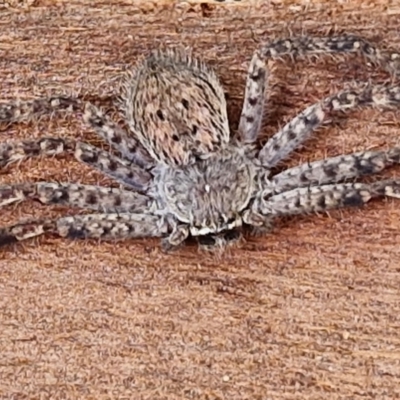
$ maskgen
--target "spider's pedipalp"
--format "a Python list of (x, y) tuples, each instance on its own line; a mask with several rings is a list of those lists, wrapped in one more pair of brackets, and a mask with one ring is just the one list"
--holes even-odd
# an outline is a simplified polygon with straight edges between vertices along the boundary
[(175, 250), (180, 247), (183, 243), (189, 236), (189, 228), (185, 225), (181, 225), (174, 223), (171, 227), (170, 234), (166, 237), (162, 239), (161, 244), (163, 251), (168, 252)]
[(53, 97), (36, 99), (29, 101), (18, 101), (11, 103), (6, 103), (0, 104), (0, 122), (10, 122), (10, 123), (30, 120), (30, 119), (60, 111), (66, 111), (70, 112), (82, 109), (82, 103), (77, 99), (71, 97), (59, 96), (57, 97)]
[(259, 53), (256, 51), (253, 56), (250, 64), (246, 81), (245, 97), (239, 124), (239, 133), (242, 141), (246, 143), (252, 143), (256, 140), (260, 130), (262, 122), (268, 77), (268, 73), (266, 65)]
[(260, 152), (258, 157), (263, 165), (268, 168), (274, 167), (301, 144), (308, 139), (316, 128), (322, 125), (327, 114), (332, 111), (347, 111), (355, 108), (359, 106), (375, 106), (385, 108), (400, 107), (400, 86), (384, 86), (369, 86), (362, 89), (346, 90), (326, 98), (320, 102), (310, 106), (284, 126), (280, 131), (270, 138)]
[(400, 148), (393, 148), (387, 151), (368, 151), (334, 157), (305, 164), (292, 168), (286, 170), (272, 177), (271, 182), (274, 188), (274, 193), (279, 193), (293, 189), (313, 185), (320, 185), (334, 183), (380, 172), (391, 165), (400, 163)]
[(386, 180), (375, 182), (370, 184), (362, 183), (346, 183), (294, 189), (283, 193), (272, 196), (259, 202), (257, 212), (267, 217), (280, 216), (284, 216), (322, 212), (341, 207), (352, 206), (356, 207), (361, 206), (373, 198), (385, 196), (400, 198), (400, 180)]
[(132, 135), (128, 136), (126, 132), (122, 129), (102, 112), (101, 110), (90, 103), (86, 103), (85, 108), (85, 112), (83, 116), (84, 121), (91, 126), (100, 137), (116, 149), (126, 160), (131, 160), (142, 167), (148, 167), (154, 163), (154, 162), (148, 153), (136, 138), (138, 135)]
[(94, 238), (110, 240), (150, 237), (162, 237), (167, 235), (169, 231), (169, 226), (163, 221), (162, 217), (146, 214), (121, 213), (114, 214), (98, 214), (80, 215), (64, 217), (54, 220), (37, 220), (19, 223), (8, 227), (0, 228), (0, 246), (17, 242), (38, 236), (46, 233), (55, 234), (61, 237), (74, 239), (87, 238)]
[(37, 183), (25, 183), (6, 185), (0, 186), (0, 207), (29, 199), (36, 200), (44, 204), (54, 204), (95, 210), (101, 212), (115, 213), (120, 212), (148, 213), (152, 208), (152, 200), (146, 196), (138, 193), (117, 188), (102, 187), (90, 185), (63, 183), (57, 183), (39, 182)]
[(394, 75), (400, 75), (400, 52), (379, 49), (367, 40), (358, 36), (351, 34), (344, 34), (344, 35), (321, 37), (315, 37), (307, 36), (287, 38), (280, 39), (263, 46), (261, 52), (264, 57), (271, 58), (277, 58), (286, 55), (293, 57), (300, 56), (347, 53), (359, 53), (365, 57), (370, 61), (379, 65)]
[(197, 241), (201, 250), (204, 250), (216, 254), (221, 253), (226, 250), (227, 247), (235, 245), (243, 240), (243, 235), (241, 229), (233, 229), (221, 233), (217, 235), (209, 235), (201, 236), (197, 237)]

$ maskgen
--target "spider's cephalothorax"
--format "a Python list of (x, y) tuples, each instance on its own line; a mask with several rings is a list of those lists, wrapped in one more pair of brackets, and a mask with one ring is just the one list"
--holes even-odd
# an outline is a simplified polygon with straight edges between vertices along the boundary
[(28, 183), (0, 185), (0, 207), (29, 198), (48, 204), (58, 204), (95, 210), (95, 214), (70, 216), (52, 220), (33, 220), (0, 229), (0, 245), (50, 232), (66, 237), (121, 239), (139, 237), (163, 237), (166, 247), (176, 247), (190, 236), (198, 238), (200, 246), (222, 248), (226, 243), (240, 239), (243, 226), (269, 228), (274, 217), (321, 211), (348, 205), (357, 207), (378, 196), (400, 197), (400, 181), (390, 180), (367, 184), (345, 182), (361, 176), (378, 172), (390, 165), (400, 162), (400, 147), (384, 151), (369, 151), (340, 156), (298, 166), (270, 177), (270, 171), (300, 145), (325, 121), (331, 111), (344, 111), (361, 106), (391, 107), (400, 105), (400, 87), (371, 85), (341, 92), (308, 107), (268, 140), (261, 149), (256, 145), (262, 121), (268, 76), (265, 60), (287, 54), (294, 55), (361, 51), (364, 55), (395, 73), (400, 69), (399, 53), (379, 51), (364, 39), (350, 35), (322, 38), (301, 37), (275, 41), (255, 52), (248, 71), (244, 103), (238, 131), (230, 134), (224, 92), (215, 73), (205, 64), (183, 51), (155, 51), (126, 76), (122, 88), (120, 106), (129, 128), (128, 133), (114, 123), (94, 105), (65, 97), (34, 100), (30, 102), (0, 105), (0, 121), (13, 122), (62, 109), (85, 108), (84, 119), (120, 156), (115, 155), (83, 142), (60, 138), (45, 138), (0, 144), (0, 168), (27, 157), (73, 152), (76, 159), (98, 169), (124, 185), (125, 189), (66, 183)]
[(238, 147), (232, 145), (210, 156), (204, 160), (199, 160), (195, 163), (177, 168), (164, 168), (158, 180), (159, 181), (154, 196), (159, 198), (160, 209), (164, 209), (167, 216), (173, 216), (175, 221), (187, 228), (180, 231), (185, 235), (190, 234), (196, 237), (229, 231), (242, 226), (244, 214), (252, 200), (260, 190), (259, 177), (262, 172), (249, 157), (251, 150), (244, 147)]

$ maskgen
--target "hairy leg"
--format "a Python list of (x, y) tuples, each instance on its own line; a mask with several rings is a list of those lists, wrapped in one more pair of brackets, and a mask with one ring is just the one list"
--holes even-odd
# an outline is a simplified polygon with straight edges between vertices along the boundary
[(400, 75), (400, 52), (379, 49), (367, 40), (358, 36), (350, 34), (322, 37), (315, 37), (307, 36), (287, 38), (277, 40), (263, 46), (260, 53), (265, 57), (270, 58), (278, 58), (285, 55), (293, 57), (300, 56), (328, 54), (349, 53), (359, 53), (372, 62), (381, 66), (394, 75)]
[(0, 246), (9, 244), (35, 237), (46, 233), (55, 234), (62, 237), (75, 239), (94, 238), (109, 240), (112, 239), (124, 239), (150, 237), (159, 237), (166, 236), (169, 231), (168, 225), (164, 223), (161, 217), (145, 214), (138, 214), (126, 213), (124, 214), (101, 214), (81, 215), (64, 217), (54, 220), (38, 220), (20, 223), (8, 227), (0, 228)]
[(99, 136), (128, 159), (135, 162), (139, 165), (144, 167), (148, 167), (154, 162), (147, 152), (134, 137), (129, 137), (124, 130), (120, 128), (113, 122), (100, 110), (90, 103), (84, 103), (80, 100), (75, 98), (62, 96), (57, 97), (41, 98), (23, 102), (21, 101), (5, 104), (0, 104), (0, 122), (11, 122), (9, 123), (31, 120), (44, 115), (50, 115), (62, 111), (72, 112), (75, 111), (84, 111), (84, 119), (95, 131)]
[(53, 138), (42, 138), (38, 139), (30, 139), (18, 141), (13, 141), (4, 143), (0, 143), (0, 168), (4, 168), (10, 164), (30, 158), (44, 156), (48, 157), (66, 153), (74, 153), (77, 143), (77, 142), (69, 139)]
[(135, 164), (122, 159), (89, 144), (68, 139), (52, 138), (41, 138), (0, 144), (0, 167), (4, 167), (13, 162), (20, 161), (27, 158), (43, 156), (52, 156), (64, 153), (74, 153), (76, 159), (86, 164), (99, 170), (105, 174), (117, 180), (130, 187), (140, 190), (145, 190), (151, 179), (151, 175)]
[(390, 166), (400, 163), (400, 148), (393, 148), (387, 151), (367, 151), (346, 155), (339, 156), (301, 165), (284, 171), (272, 177), (271, 182), (273, 192), (277, 194), (283, 192), (293, 189), (313, 185), (313, 186), (334, 183), (372, 174), (377, 173)]
[(36, 200), (44, 204), (55, 204), (94, 210), (109, 213), (125, 212), (146, 213), (152, 211), (153, 201), (148, 197), (136, 192), (113, 188), (87, 185), (64, 183), (55, 183), (40, 182), (36, 183), (24, 183), (0, 186), (0, 207), (29, 199)]
[(0, 104), (0, 122), (11, 122), (9, 123), (24, 121), (33, 119), (43, 115), (53, 114), (54, 112), (63, 111), (68, 111), (70, 112), (84, 109), (80, 100), (69, 97), (58, 96), (60, 97), (54, 97), (35, 99), (31, 101), (26, 101), (24, 102), (18, 101), (6, 104)]
[(84, 121), (92, 127), (98, 135), (114, 147), (125, 158), (134, 162), (140, 166), (146, 168), (151, 167), (154, 163), (154, 161), (140, 143), (135, 137), (139, 137), (136, 135), (132, 136), (128, 136), (126, 132), (122, 129), (103, 113), (100, 109), (89, 103), (87, 103), (85, 107), (85, 112), (83, 117)]
[(307, 108), (283, 127), (280, 131), (270, 138), (260, 152), (258, 156), (263, 166), (267, 168), (271, 168), (275, 166), (286, 157), (301, 144), (311, 136), (315, 129), (322, 125), (327, 114), (333, 111), (345, 111), (353, 109), (359, 106), (377, 106), (385, 108), (400, 106), (400, 86), (373, 86), (362, 89), (352, 90), (346, 90), (331, 96)]
[(130, 187), (140, 190), (146, 190), (152, 178), (151, 174), (147, 172), (133, 162), (132, 163), (118, 157), (114, 156), (108, 152), (99, 149), (86, 143), (79, 143), (76, 149), (75, 154), (76, 159), (96, 168), (105, 174), (121, 182)]
[(364, 183), (348, 183), (295, 189), (290, 191), (275, 195), (261, 201), (256, 205), (257, 209), (253, 211), (259, 215), (267, 217), (292, 215), (322, 212), (341, 207), (350, 206), (358, 207), (366, 203), (373, 198), (386, 196), (391, 197), (400, 198), (400, 180), (386, 180), (368, 184)]
[(267, 67), (257, 51), (254, 54), (249, 67), (246, 83), (245, 96), (239, 124), (239, 133), (242, 141), (246, 143), (252, 143), (256, 140), (261, 127), (263, 115), (266, 92), (266, 88), (268, 76)]

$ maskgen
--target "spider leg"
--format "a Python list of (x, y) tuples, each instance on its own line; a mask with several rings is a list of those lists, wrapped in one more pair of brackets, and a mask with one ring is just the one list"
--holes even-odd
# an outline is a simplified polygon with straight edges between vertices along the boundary
[(146, 168), (151, 167), (154, 163), (154, 161), (137, 139), (134, 138), (138, 135), (128, 136), (126, 132), (117, 125), (98, 108), (88, 102), (85, 107), (85, 112), (83, 117), (84, 121), (92, 127), (98, 135), (119, 151), (122, 156), (134, 162), (140, 166)]
[(271, 182), (275, 194), (293, 189), (312, 185), (313, 186), (334, 183), (380, 172), (391, 165), (400, 163), (400, 148), (396, 147), (386, 151), (368, 151), (339, 156), (304, 164), (284, 171), (272, 177)]
[(373, 86), (362, 89), (342, 91), (335, 95), (330, 96), (320, 102), (310, 106), (289, 122), (277, 133), (269, 139), (259, 153), (259, 159), (265, 168), (272, 168), (285, 158), (302, 143), (309, 138), (315, 129), (322, 125), (327, 114), (332, 111), (346, 111), (361, 106), (368, 106), (391, 107), (400, 105), (400, 86)]
[(0, 207), (29, 199), (36, 200), (44, 204), (54, 204), (87, 209), (110, 213), (124, 212), (147, 213), (151, 212), (152, 208), (153, 202), (150, 198), (142, 194), (117, 188), (112, 188), (89, 185), (62, 183), (55, 183), (40, 182), (36, 183), (25, 183), (0, 186)]
[(89, 103), (84, 104), (81, 100), (70, 97), (62, 96), (57, 97), (41, 98), (23, 102), (19, 101), (6, 104), (0, 104), (0, 122), (17, 122), (31, 120), (39, 117), (43, 115), (50, 115), (56, 112), (63, 111), (73, 112), (74, 111), (84, 111), (84, 121), (89, 124), (101, 138), (122, 154), (126, 158), (137, 163), (139, 166), (148, 167), (154, 162), (147, 152), (134, 137), (129, 137), (124, 130), (120, 128), (113, 122), (100, 110), (93, 105)]
[(14, 162), (33, 157), (58, 155), (64, 153), (74, 153), (76, 159), (86, 164), (99, 170), (105, 174), (117, 180), (130, 187), (140, 190), (144, 190), (151, 179), (151, 175), (137, 165), (122, 159), (98, 148), (83, 142), (75, 141), (69, 139), (53, 138), (41, 138), (0, 144), (0, 168)]
[(262, 124), (263, 112), (266, 94), (266, 90), (268, 75), (267, 67), (265, 63), (258, 52), (256, 51), (253, 56), (250, 64), (247, 77), (243, 108), (242, 109), (239, 125), (239, 133), (243, 142), (248, 143), (252, 143), (256, 140)]
[(152, 177), (150, 173), (144, 170), (136, 164), (115, 156), (107, 152), (83, 142), (79, 142), (75, 151), (75, 155), (76, 159), (85, 163), (99, 170), (105, 174), (117, 180), (130, 187), (132, 187), (138, 190), (145, 190)]
[(307, 108), (282, 128), (281, 130), (271, 137), (260, 151), (258, 157), (262, 165), (269, 169), (275, 166), (284, 159), (312, 134), (312, 132), (325, 120), (325, 113), (321, 103), (318, 103)]
[(277, 58), (286, 55), (293, 57), (301, 56), (327, 54), (350, 53), (359, 53), (372, 62), (381, 66), (394, 75), (400, 74), (400, 53), (392, 51), (379, 49), (367, 40), (358, 36), (351, 34), (338, 35), (340, 36), (314, 37), (306, 36), (280, 39), (263, 46), (261, 53), (264, 57), (271, 58)]
[(368, 184), (362, 183), (346, 183), (303, 188), (296, 189), (276, 195), (274, 195), (266, 199), (261, 199), (253, 206), (255, 206), (250, 212), (264, 218), (270, 218), (276, 216), (285, 216), (321, 212), (341, 207), (350, 206), (358, 207), (366, 203), (373, 198), (386, 196), (400, 198), (400, 180), (386, 180)]
[(124, 214), (100, 214), (80, 215), (64, 217), (53, 220), (38, 220), (23, 222), (7, 227), (0, 228), (0, 246), (6, 245), (24, 240), (47, 233), (55, 234), (61, 237), (74, 239), (87, 238), (95, 238), (108, 240), (166, 236), (169, 231), (169, 226), (164, 222), (162, 217), (146, 214), (122, 213)]
[(23, 101), (25, 102), (18, 101), (6, 104), (0, 104), (0, 122), (10, 122), (10, 123), (30, 120), (35, 117), (48, 114), (51, 114), (58, 111), (76, 111), (82, 109), (82, 104), (80, 100), (69, 97), (60, 96), (58, 97), (53, 97), (36, 99), (29, 101)]
[(0, 143), (0, 168), (4, 168), (10, 164), (30, 158), (44, 156), (52, 156), (67, 153), (73, 153), (75, 150), (77, 142), (70, 139), (52, 138), (41, 138), (37, 139), (32, 139), (17, 141), (13, 141), (2, 143)]

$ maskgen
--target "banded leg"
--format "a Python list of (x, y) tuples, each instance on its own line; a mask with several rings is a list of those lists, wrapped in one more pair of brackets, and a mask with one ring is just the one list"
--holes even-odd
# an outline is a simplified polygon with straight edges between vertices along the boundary
[(275, 195), (292, 189), (313, 185), (312, 186), (335, 183), (363, 176), (377, 173), (390, 166), (400, 163), (400, 148), (396, 147), (386, 151), (368, 151), (334, 157), (305, 164), (286, 170), (272, 177), (271, 181)]
[(370, 184), (358, 183), (348, 183), (296, 189), (276, 195), (272, 196), (265, 200), (260, 201), (257, 206), (258, 209), (253, 211), (266, 217), (281, 216), (322, 212), (341, 207), (351, 206), (358, 207), (368, 202), (370, 199), (385, 196), (400, 198), (400, 180), (386, 180), (375, 182)]
[(44, 156), (49, 157), (65, 153), (66, 154), (74, 152), (78, 142), (69, 139), (53, 138), (41, 138), (39, 139), (25, 140), (2, 143), (0, 143), (0, 168), (4, 168), (10, 164), (31, 158)]
[(55, 183), (40, 182), (36, 183), (25, 183), (0, 186), (0, 207), (29, 199), (36, 200), (44, 204), (55, 204), (86, 209), (90, 209), (102, 212), (112, 213), (122, 212), (149, 213), (152, 209), (153, 201), (148, 197), (139, 193), (120, 189), (87, 185), (63, 183)]
[(122, 156), (134, 162), (140, 166), (145, 168), (149, 168), (154, 164), (154, 160), (150, 156), (143, 146), (139, 142), (138, 140), (131, 136), (128, 136), (126, 132), (122, 129), (103, 113), (100, 109), (89, 103), (87, 103), (85, 107), (85, 112), (83, 117), (84, 121), (92, 127), (98, 135), (106, 141), (118, 151), (119, 151)]
[(261, 126), (264, 112), (264, 105), (266, 98), (266, 90), (268, 75), (268, 73), (266, 65), (260, 56), (259, 52), (255, 52), (250, 64), (246, 82), (245, 96), (239, 124), (239, 133), (243, 142), (248, 143), (253, 143), (257, 139)]
[(75, 158), (80, 161), (85, 163), (99, 170), (105, 174), (121, 182), (125, 185), (138, 190), (146, 190), (152, 178), (152, 175), (134, 163), (124, 160), (98, 148), (82, 142), (79, 142), (75, 151)]
[(59, 111), (68, 111), (70, 112), (84, 109), (83, 108), (81, 101), (70, 97), (58, 96), (60, 97), (54, 97), (35, 99), (31, 101), (26, 101), (24, 102), (18, 101), (6, 104), (0, 104), (0, 122), (8, 122), (12, 123), (15, 122), (26, 121), (43, 115), (52, 114)]
[(332, 111), (346, 111), (361, 106), (377, 106), (387, 108), (395, 106), (400, 107), (400, 86), (374, 86), (356, 90), (347, 90), (331, 96), (307, 108), (283, 127), (280, 131), (270, 138), (261, 150), (259, 154), (259, 158), (262, 164), (267, 168), (272, 168), (285, 158), (302, 143), (309, 138), (315, 129), (322, 125), (327, 114)]
[(400, 52), (385, 50), (380, 50), (367, 40), (352, 34), (343, 34), (345, 35), (322, 37), (312, 37), (306, 36), (280, 39), (263, 46), (261, 52), (264, 57), (271, 58), (278, 58), (285, 55), (293, 57), (300, 56), (328, 54), (351, 53), (359, 53), (373, 63), (381, 66), (395, 76), (400, 74)]
[(152, 164), (152, 160), (146, 151), (135, 138), (129, 136), (92, 104), (88, 103), (84, 104), (81, 100), (70, 97), (59, 96), (57, 97), (41, 98), (23, 102), (19, 101), (6, 104), (0, 104), (0, 122), (17, 122), (29, 120), (45, 115), (50, 115), (56, 112), (65, 111), (69, 112), (78, 111), (84, 111), (84, 119), (95, 131), (99, 136), (117, 150), (125, 157), (137, 163), (141, 166), (148, 167)]
[(6, 166), (10, 163), (33, 157), (58, 155), (64, 153), (74, 153), (76, 159), (86, 164), (99, 170), (105, 174), (117, 180), (130, 187), (140, 190), (144, 190), (147, 186), (151, 178), (151, 175), (135, 164), (124, 160), (98, 148), (83, 142), (75, 141), (69, 139), (53, 138), (41, 138), (36, 139), (0, 144), (0, 167)]
[(16, 224), (8, 227), (0, 228), (0, 246), (6, 245), (24, 240), (48, 233), (57, 235), (66, 238), (78, 239), (82, 238), (95, 238), (109, 240), (151, 237), (162, 237), (168, 234), (169, 230), (168, 225), (164, 223), (161, 217), (151, 215), (126, 213), (127, 214), (95, 214), (64, 217), (54, 220), (38, 220)]

